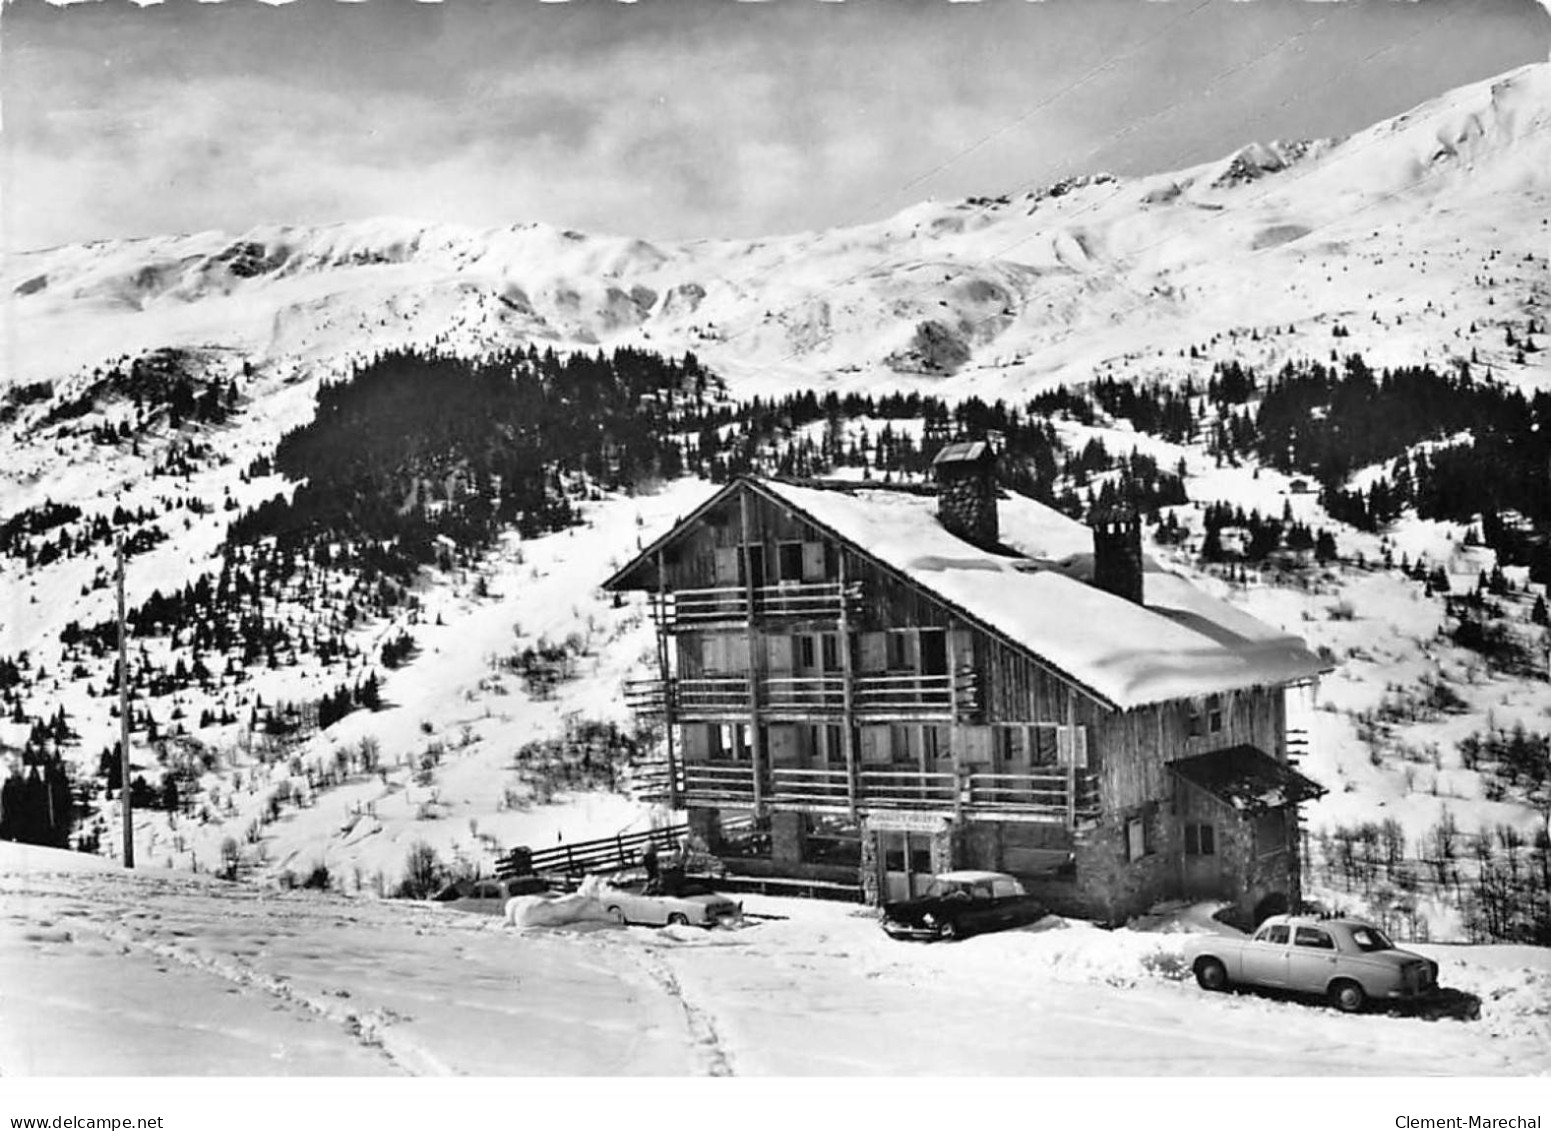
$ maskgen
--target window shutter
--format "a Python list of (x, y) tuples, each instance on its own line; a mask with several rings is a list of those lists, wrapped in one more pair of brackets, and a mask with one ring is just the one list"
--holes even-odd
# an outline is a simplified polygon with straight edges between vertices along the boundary
[(886, 634), (879, 632), (869, 632), (860, 634), (861, 656), (860, 668), (864, 672), (880, 672), (885, 670), (887, 665), (886, 642)]
[(861, 760), (865, 763), (886, 763), (890, 761), (889, 733), (887, 726), (865, 726), (860, 728), (860, 750)]
[(988, 765), (992, 760), (993, 741), (992, 728), (988, 726), (963, 726), (958, 729), (957, 736), (960, 747), (961, 759), (965, 764)]
[(825, 548), (823, 543), (819, 542), (803, 543), (802, 577), (806, 581), (821, 581), (826, 577), (825, 563)]
[(773, 673), (790, 674), (793, 669), (793, 642), (790, 636), (768, 636), (766, 640), (766, 651), (769, 670)]
[(737, 547), (719, 547), (714, 550), (715, 560), (715, 580), (717, 585), (730, 587), (737, 584), (739, 580), (739, 572), (738, 565), (739, 553)]
[(1062, 726), (1056, 728), (1056, 745), (1057, 761), (1058, 765), (1086, 768), (1088, 764), (1087, 731), (1083, 726)]

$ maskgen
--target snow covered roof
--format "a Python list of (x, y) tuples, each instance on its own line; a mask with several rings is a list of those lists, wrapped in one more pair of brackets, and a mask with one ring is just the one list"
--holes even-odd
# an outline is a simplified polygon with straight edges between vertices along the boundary
[[(1003, 553), (979, 548), (947, 531), (937, 519), (935, 495), (851, 484), (804, 484), (768, 479), (739, 480), (801, 515), (955, 608), (962, 615), (1025, 651), (1102, 702), (1123, 710), (1237, 688), (1282, 685), (1316, 676), (1326, 667), (1300, 640), (1227, 605), (1148, 561), (1143, 606), (1091, 586), (1093, 541), (1090, 528), (1024, 495), (1004, 495), (998, 500)], [(638, 563), (725, 496), (720, 493), (638, 558)], [(618, 585), (635, 566), (632, 562), (605, 584)]]
[(985, 441), (960, 441), (946, 444), (933, 459), (934, 466), (951, 463), (964, 463), (979, 462), (989, 459), (993, 453), (990, 445)]
[(1256, 813), (1297, 803), (1323, 795), (1327, 791), (1315, 782), (1254, 746), (1240, 745), (1169, 762), (1169, 769), (1182, 778), (1205, 790), (1240, 812)]
[(1120, 709), (1237, 688), (1291, 683), (1320, 674), (1326, 665), (1298, 639), (1209, 596), (1187, 581), (1152, 564), (1144, 574), (1144, 606), (1088, 585), (1092, 572), (1092, 533), (1087, 527), (1032, 499), (1012, 494), (999, 500), (1002, 541), (1020, 557), (982, 550), (948, 532), (937, 520), (934, 496), (872, 488), (834, 489), (760, 479), (758, 486), (1030, 652)]

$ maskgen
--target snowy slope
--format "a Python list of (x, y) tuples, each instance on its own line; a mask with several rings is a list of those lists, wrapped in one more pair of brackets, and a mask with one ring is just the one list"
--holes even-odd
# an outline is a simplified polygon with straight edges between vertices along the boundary
[(1551, 187), (1551, 64), (1537, 64), (1453, 92), (1344, 140), (1253, 145), (1196, 168), (1126, 180), (1095, 175), (1010, 199), (922, 203), (874, 224), (760, 240), (659, 244), (528, 224), (486, 231), (400, 220), (109, 241), (13, 255), (5, 262), (5, 373), (10, 381), (60, 378), (115, 357), (162, 345), (228, 347), (272, 368), (339, 359), (396, 343), (437, 341), (472, 352), (523, 340), (574, 346), (630, 344), (696, 352), (747, 391), (821, 379), (870, 388), (954, 376), (944, 392), (1026, 391), (1035, 382), (1083, 380), (1098, 369), (1137, 375), (1219, 335), (1256, 333), (1259, 343), (1235, 342), (1242, 361), (1327, 353), (1333, 325), (1346, 321), (1354, 348), (1378, 364), (1457, 355), (1508, 364), (1501, 328), (1547, 298), (1546, 218)]
[(843, 905), (750, 896), (746, 908), (763, 916), (738, 931), (597, 926), (514, 930), (493, 917), (305, 893), (278, 895), (198, 877), (106, 870), (65, 854), (0, 845), (0, 1073), (16, 1075), (568, 1075), (613, 1076), (1095, 1075), (1532, 1076), (1551, 1070), (1551, 952), (1520, 947), (1421, 948), (1440, 960), (1443, 985), (1481, 997), (1481, 1019), (1469, 1022), (1384, 1015), (1354, 1017), (1292, 1001), (1204, 993), (1180, 975), (1180, 951), (1192, 932), (1214, 929), (1199, 908), (1112, 933), (1050, 917), (1030, 928), (946, 946), (913, 946), (886, 939), (868, 912)]

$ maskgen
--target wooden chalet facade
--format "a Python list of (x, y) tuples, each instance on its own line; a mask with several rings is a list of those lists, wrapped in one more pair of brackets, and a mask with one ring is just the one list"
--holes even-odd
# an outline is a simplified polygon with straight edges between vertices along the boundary
[(605, 588), (647, 592), (657, 627), (656, 672), (626, 688), (635, 708), (667, 724), (662, 794), (733, 873), (858, 884), (872, 903), (916, 892), (934, 872), (970, 866), (1016, 873), (1060, 911), (1120, 921), (1163, 898), (1220, 897), (1252, 910), (1299, 900), (1296, 805), (1320, 789), (1287, 765), (1284, 688), (1318, 675), (1320, 663), (1301, 643), (1211, 599), (1179, 577), (1145, 568), (1135, 519), (1109, 515), (1091, 530), (1029, 499), (997, 491), (990, 448), (961, 442), (943, 449), (936, 492), (742, 478), (727, 486), (610, 578)]

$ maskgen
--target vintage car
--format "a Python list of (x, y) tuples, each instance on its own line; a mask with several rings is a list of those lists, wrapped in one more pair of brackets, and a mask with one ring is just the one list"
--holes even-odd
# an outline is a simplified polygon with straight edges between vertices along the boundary
[(590, 891), (614, 921), (623, 924), (712, 926), (736, 924), (742, 917), (742, 903), (711, 890), (706, 882), (697, 878), (649, 878), (641, 871), (589, 877), (583, 888)]
[(1046, 910), (1042, 904), (1026, 893), (1020, 881), (1008, 874), (986, 871), (954, 871), (940, 874), (933, 878), (922, 897), (885, 904), (882, 917), (882, 929), (891, 937), (898, 939), (948, 940), (1030, 924), (1044, 917)]
[(1266, 919), (1250, 937), (1211, 936), (1191, 942), (1185, 953), (1199, 985), (1208, 990), (1225, 990), (1232, 986), (1259, 987), (1322, 995), (1343, 1012), (1358, 1012), (1370, 1001), (1422, 1001), (1438, 994), (1438, 963), (1414, 953), (1396, 948), (1380, 928), (1357, 919), (1278, 915)]
[(434, 901), (454, 910), (493, 915), (504, 915), (507, 902), (515, 896), (543, 893), (549, 891), (549, 885), (541, 878), (532, 875), (503, 880), (494, 878), (454, 882), (433, 897)]

